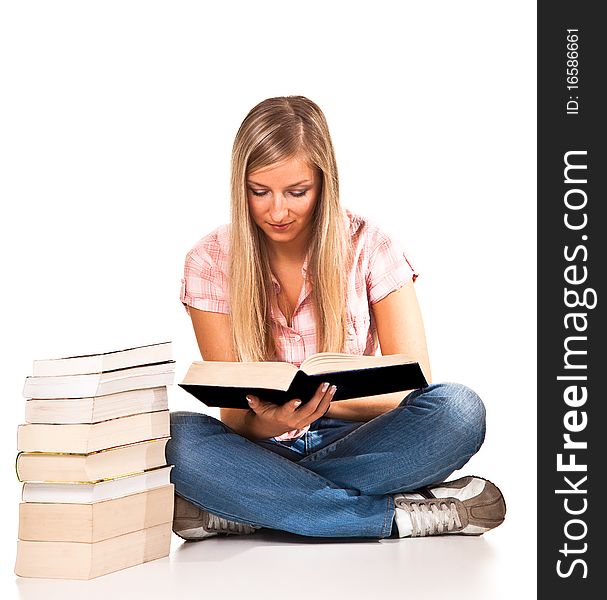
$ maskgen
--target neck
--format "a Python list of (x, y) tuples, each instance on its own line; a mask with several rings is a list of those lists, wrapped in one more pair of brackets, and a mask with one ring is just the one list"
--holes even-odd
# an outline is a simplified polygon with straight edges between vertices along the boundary
[(293, 240), (293, 242), (289, 244), (277, 244), (267, 240), (267, 245), (268, 255), (271, 263), (276, 264), (303, 264), (304, 261), (309, 249), (309, 240)]

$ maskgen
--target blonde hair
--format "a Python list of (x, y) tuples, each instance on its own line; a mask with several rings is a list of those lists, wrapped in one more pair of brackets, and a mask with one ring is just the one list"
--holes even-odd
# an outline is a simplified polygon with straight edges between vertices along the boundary
[(313, 214), (313, 230), (306, 276), (310, 280), (317, 327), (318, 351), (344, 352), (347, 323), (346, 311), (347, 289), (352, 257), (351, 241), (339, 199), (339, 183), (334, 151), (325, 117), (317, 105), (303, 96), (287, 96), (267, 99), (258, 104), (247, 114), (236, 135), (232, 153), (231, 189), (231, 240), (229, 288), (233, 345), (238, 361), (256, 361), (275, 360), (276, 348), (271, 328), (270, 307), (277, 302), (270, 274), (270, 264), (263, 232), (257, 227), (249, 212), (246, 179), (250, 173), (296, 156), (303, 156), (311, 167), (316, 169), (321, 178), (321, 189)]

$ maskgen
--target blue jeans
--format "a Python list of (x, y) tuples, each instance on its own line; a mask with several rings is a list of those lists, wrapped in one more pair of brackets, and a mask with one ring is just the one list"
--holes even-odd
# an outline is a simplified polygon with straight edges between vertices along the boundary
[(269, 439), (252, 441), (238, 434), (217, 419), (201, 413), (177, 412), (171, 414), (171, 438), (167, 446), (167, 462), (174, 465), (172, 478), (177, 494), (212, 513), (231, 520), (306, 536), (385, 538), (391, 535), (395, 509), (393, 495), (445, 480), (453, 471), (462, 467), (477, 451), (483, 442), (485, 433), (485, 408), (477, 394), (462, 384), (434, 384), (412, 392), (395, 408), (367, 422), (357, 422), (321, 417), (312, 423), (308, 432), (299, 440), (284, 442)]

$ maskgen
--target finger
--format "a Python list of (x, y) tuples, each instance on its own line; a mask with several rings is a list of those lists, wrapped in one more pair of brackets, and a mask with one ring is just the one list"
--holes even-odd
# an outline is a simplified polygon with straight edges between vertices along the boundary
[(308, 425), (325, 414), (329, 407), (337, 388), (336, 386), (330, 386), (323, 394), (322, 398), (314, 411), (310, 411), (309, 408), (310, 402), (292, 414), (297, 420), (293, 425), (293, 428), (300, 428)]
[(330, 388), (329, 382), (323, 382), (319, 387), (314, 395), (308, 404), (312, 408), (316, 409), (325, 398), (327, 395)]
[(265, 402), (261, 400), (257, 397), (252, 395), (247, 395), (246, 398), (250, 408), (256, 413), (260, 411), (264, 406)]
[(298, 411), (302, 417), (309, 419), (314, 416), (321, 410), (323, 415), (326, 411), (334, 393), (330, 393), (331, 388), (327, 381), (320, 386), (315, 394), (307, 404)]
[(336, 386), (331, 386), (324, 395), (316, 410), (308, 417), (312, 420), (322, 417), (327, 411), (333, 398), (336, 391)]
[(318, 410), (324, 414), (328, 409), (337, 389), (337, 385), (332, 385), (328, 389), (319, 405)]
[(283, 419), (291, 419), (295, 413), (298, 419), (301, 415), (297, 409), (303, 402), (299, 399), (294, 399), (287, 402), (283, 405), (276, 407), (280, 414)]
[[(309, 401), (297, 411), (299, 417), (303, 419), (307, 419), (310, 415), (314, 413), (318, 407), (318, 406), (324, 395), (323, 389), (325, 386), (325, 384), (328, 389), (328, 383), (324, 384), (321, 384), (315, 393)], [(297, 399), (291, 402), (296, 402), (299, 400)]]

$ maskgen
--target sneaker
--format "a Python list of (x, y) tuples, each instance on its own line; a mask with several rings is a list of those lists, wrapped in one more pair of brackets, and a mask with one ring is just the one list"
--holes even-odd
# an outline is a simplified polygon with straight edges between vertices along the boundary
[(175, 495), (173, 523), (172, 529), (174, 533), (185, 540), (198, 540), (214, 536), (220, 534), (250, 534), (261, 527), (246, 524), (225, 519), (211, 513), (193, 504), (179, 496)]
[(448, 534), (480, 535), (504, 522), (506, 510), (505, 501), (499, 489), (489, 481), (478, 477), (468, 476), (453, 481), (441, 483), (417, 490), (413, 493), (395, 495), (395, 516), (399, 537), (409, 536), (413, 537)]

